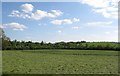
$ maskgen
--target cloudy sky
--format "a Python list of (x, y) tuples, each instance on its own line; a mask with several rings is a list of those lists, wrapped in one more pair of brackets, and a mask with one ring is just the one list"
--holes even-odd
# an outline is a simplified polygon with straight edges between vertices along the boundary
[(118, 15), (117, 10), (118, 12), (117, 3), (118, 5), (118, 0), (82, 0), (79, 2), (32, 2), (12, 2), (3, 2), (2, 7), (2, 23), (0, 26), (0, 28), (3, 28), (7, 36), (11, 38), (11, 40), (17, 39), (18, 40), (22, 40), (29, 41), (27, 40), (38, 41), (42, 41), (42, 40), (47, 42), (66, 41), (79, 41), (83, 40), (90, 41), (118, 41), (118, 20), (117, 22)]

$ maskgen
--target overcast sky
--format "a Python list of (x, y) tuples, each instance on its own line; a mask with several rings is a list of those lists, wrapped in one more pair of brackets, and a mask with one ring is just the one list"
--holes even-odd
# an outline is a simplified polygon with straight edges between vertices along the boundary
[(18, 40), (22, 40), (29, 41), (27, 40), (38, 41), (54, 42), (59, 41), (79, 41), (83, 40), (90, 41), (118, 41), (118, 20), (117, 22), (118, 15), (117, 0), (82, 0), (79, 2), (32, 2), (34, 3), (30, 2), (9, 2), (7, 3), (3, 2), (2, 9), (2, 18), (3, 22), (0, 26), (2, 28), (3, 28), (7, 36), (11, 38), (11, 40), (17, 39)]

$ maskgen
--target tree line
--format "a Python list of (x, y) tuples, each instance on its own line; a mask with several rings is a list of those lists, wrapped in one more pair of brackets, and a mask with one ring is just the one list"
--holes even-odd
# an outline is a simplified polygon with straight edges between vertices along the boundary
[(21, 41), (21, 42), (16, 40), (12, 41), (9, 41), (3, 40), (2, 45), (2, 50), (32, 50), (47, 49), (73, 49), (88, 50), (119, 50), (120, 48), (119, 46), (118, 48), (118, 43), (114, 42), (87, 42), (83, 41), (79, 42), (61, 42), (51, 43), (47, 43), (43, 42), (43, 41), (39, 43), (40, 42), (34, 42), (30, 41), (24, 42), (26, 41)]
[(118, 42), (88, 42), (84, 41), (74, 42), (61, 42), (51, 43), (47, 43), (43, 41), (39, 42), (25, 41), (19, 41), (15, 40), (11, 41), (10, 38), (8, 38), (5, 34), (3, 30), (2, 31), (2, 38), (1, 36), (2, 42), (2, 50), (32, 50), (47, 49), (72, 49), (87, 50), (120, 50), (120, 47)]

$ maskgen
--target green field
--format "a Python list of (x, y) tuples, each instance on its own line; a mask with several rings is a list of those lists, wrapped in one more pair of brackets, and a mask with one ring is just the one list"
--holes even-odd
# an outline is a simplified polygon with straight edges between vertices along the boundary
[(3, 60), (3, 74), (118, 74), (118, 53), (117, 51), (113, 51), (97, 50), (62, 50), (27, 50), (21, 51), (16, 50), (14, 51), (4, 51), (2, 52)]

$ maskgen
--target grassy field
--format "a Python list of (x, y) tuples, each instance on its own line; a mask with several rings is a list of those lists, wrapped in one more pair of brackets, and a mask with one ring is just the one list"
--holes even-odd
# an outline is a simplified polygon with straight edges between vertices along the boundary
[(14, 50), (16, 51), (4, 51), (2, 52), (3, 60), (3, 74), (118, 74), (118, 52), (116, 51), (110, 51), (90, 50), (33, 50), (20, 51)]

